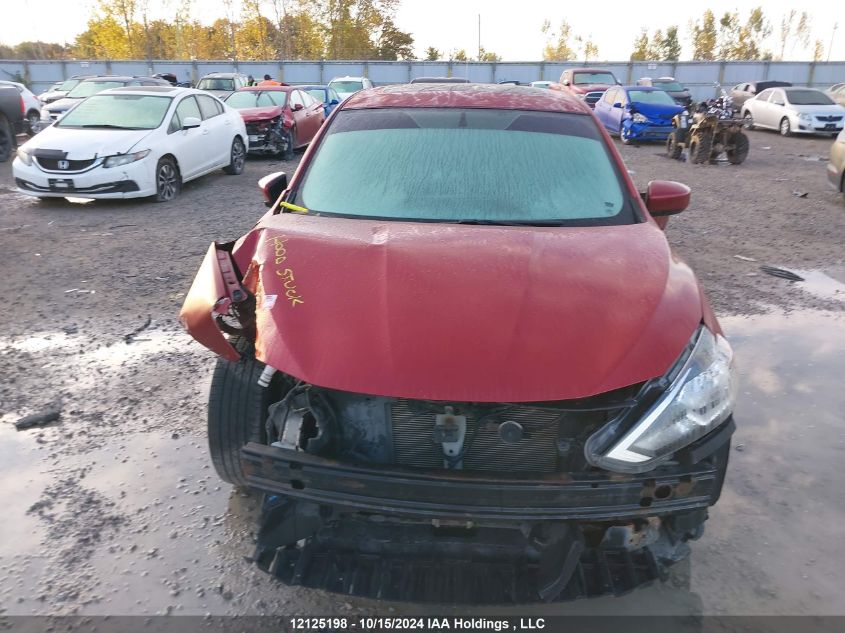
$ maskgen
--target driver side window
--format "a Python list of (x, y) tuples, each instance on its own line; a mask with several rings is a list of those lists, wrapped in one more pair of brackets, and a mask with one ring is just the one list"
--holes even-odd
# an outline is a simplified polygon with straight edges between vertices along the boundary
[(194, 117), (203, 120), (195, 98), (192, 95), (182, 100), (177, 107), (168, 128), (168, 135), (181, 130), (185, 119), (189, 117)]

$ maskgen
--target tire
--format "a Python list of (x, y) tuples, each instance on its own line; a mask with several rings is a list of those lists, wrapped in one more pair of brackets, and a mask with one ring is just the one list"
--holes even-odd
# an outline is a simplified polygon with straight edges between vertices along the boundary
[(37, 133), (36, 130), (40, 123), (40, 113), (36, 111), (32, 110), (27, 115), (26, 119), (27, 135), (32, 138)]
[(755, 126), (753, 116), (750, 111), (746, 111), (743, 117), (743, 126), (748, 130), (754, 130)]
[(791, 128), (788, 117), (784, 117), (781, 121), (779, 125), (779, 130), (781, 135), (785, 137), (791, 136), (792, 132), (791, 133)]
[(678, 131), (673, 131), (668, 137), (666, 143), (666, 149), (668, 157), (676, 160), (680, 159), (682, 152), (682, 148), (678, 141)]
[(626, 134), (624, 126), (620, 124), (619, 137), (621, 142), (625, 145), (630, 145), (635, 141), (631, 137)]
[(704, 134), (695, 134), (692, 139), (689, 145), (690, 162), (697, 164), (709, 163), (712, 145), (712, 136), (707, 133)]
[(249, 442), (266, 443), (265, 425), (268, 407), (277, 400), (278, 381), (272, 382), (266, 389), (257, 384), (265, 365), (254, 358), (253, 344), (240, 336), (230, 340), (243, 357), (237, 363), (218, 358), (211, 382), (208, 405), (208, 431), (209, 449), (213, 465), (221, 479), (236, 486), (247, 486), (240, 453), (242, 446)]
[(169, 157), (163, 157), (158, 162), (156, 169), (156, 191), (155, 198), (156, 202), (168, 202), (178, 196), (181, 190), (182, 185), (181, 176), (174, 160)]
[(727, 158), (731, 164), (741, 164), (747, 157), (750, 145), (748, 137), (743, 132), (735, 132), (729, 140), (729, 144), (734, 148), (726, 150)]
[(293, 128), (286, 133), (287, 137), (287, 147), (283, 154), (283, 160), (288, 161), (293, 160), (294, 156), (295, 136), (295, 131)]
[(15, 138), (10, 125), (5, 117), (0, 113), (0, 162), (5, 162), (11, 157), (15, 146)]
[(230, 163), (223, 168), (224, 172), (231, 175), (238, 175), (242, 173), (245, 165), (246, 155), (246, 149), (243, 140), (237, 135), (233, 140), (230, 152)]

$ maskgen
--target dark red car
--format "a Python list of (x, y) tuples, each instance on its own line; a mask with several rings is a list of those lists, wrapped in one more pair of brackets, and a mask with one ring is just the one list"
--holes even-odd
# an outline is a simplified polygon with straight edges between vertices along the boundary
[(292, 158), (293, 150), (307, 145), (311, 142), (325, 119), (323, 105), (304, 91), (290, 86), (258, 86), (242, 88), (234, 92), (225, 99), (227, 105), (239, 110), (245, 122), (249, 139), (249, 152), (282, 155), (288, 159)]
[(616, 78), (612, 71), (604, 69), (586, 67), (588, 68), (577, 68), (565, 70), (562, 74), (559, 83), (551, 85), (551, 89), (565, 90), (579, 97), (592, 108), (601, 97), (607, 89), (620, 83)]
[(685, 557), (720, 494), (728, 460), (735, 392), (732, 352), (692, 271), (671, 250), (663, 232), (668, 216), (686, 208), (691, 190), (676, 182), (654, 181), (638, 193), (610, 139), (583, 101), (561, 92), (513, 86), (425, 84), (383, 87), (355, 94), (340, 105), (307, 151), (289, 184), (284, 174), (270, 175), (261, 182), (272, 209), (238, 242), (211, 245), (182, 309), (181, 320), (194, 338), (219, 355), (209, 399), (209, 442), (213, 463), (223, 480), (267, 493), (255, 561), (286, 582), (381, 598), (458, 602), (549, 601), (624, 591), (662, 575), (662, 569)]

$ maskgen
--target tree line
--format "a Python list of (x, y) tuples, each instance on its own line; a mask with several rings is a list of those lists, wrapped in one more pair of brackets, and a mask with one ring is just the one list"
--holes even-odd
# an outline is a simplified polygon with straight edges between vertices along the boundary
[[(729, 61), (780, 60), (795, 54), (796, 45), (805, 50), (809, 47), (812, 33), (811, 20), (807, 12), (790, 11), (781, 18), (774, 49), (766, 47), (774, 28), (761, 7), (757, 7), (750, 10), (744, 21), (738, 11), (727, 11), (717, 19), (712, 10), (706, 9), (700, 19), (690, 21), (687, 26), (687, 36), (692, 48), (692, 61)], [(591, 38), (575, 34), (572, 26), (565, 19), (557, 29), (552, 29), (547, 19), (540, 29), (547, 39), (542, 58), (548, 61), (561, 61), (581, 59), (588, 61), (598, 58), (598, 48)], [(649, 34), (649, 29), (643, 28), (634, 40), (630, 61), (679, 61), (682, 51), (678, 25), (671, 25), (664, 30), (659, 28)], [(822, 61), (825, 49), (821, 39), (813, 41), (813, 61)]]

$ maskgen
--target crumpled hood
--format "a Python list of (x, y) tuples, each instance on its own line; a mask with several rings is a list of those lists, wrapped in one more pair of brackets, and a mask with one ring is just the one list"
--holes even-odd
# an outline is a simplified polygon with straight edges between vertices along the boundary
[(268, 106), (264, 107), (260, 107), (237, 109), (246, 123), (266, 120), (274, 118), (283, 114), (284, 108), (280, 106)]
[(580, 398), (633, 384), (664, 374), (686, 344), (703, 316), (697, 281), (689, 268), (673, 257), (663, 234), (653, 223), (593, 228), (507, 227), (391, 222), (285, 214), (266, 217), (235, 246), (234, 255), (247, 287), (257, 295), (257, 358), (308, 383), (359, 393), (423, 399), (484, 402), (520, 402)]
[(686, 107), (679, 105), (658, 104), (639, 102), (631, 102), (630, 107), (633, 111), (640, 113), (652, 120), (663, 122), (670, 121), (677, 114), (683, 111)]
[(139, 130), (89, 129), (60, 128), (54, 125), (46, 128), (22, 146), (26, 151), (33, 152), (39, 149), (56, 150), (68, 153), (66, 158), (72, 160), (85, 160), (93, 158), (127, 152), (148, 135), (153, 130)]

